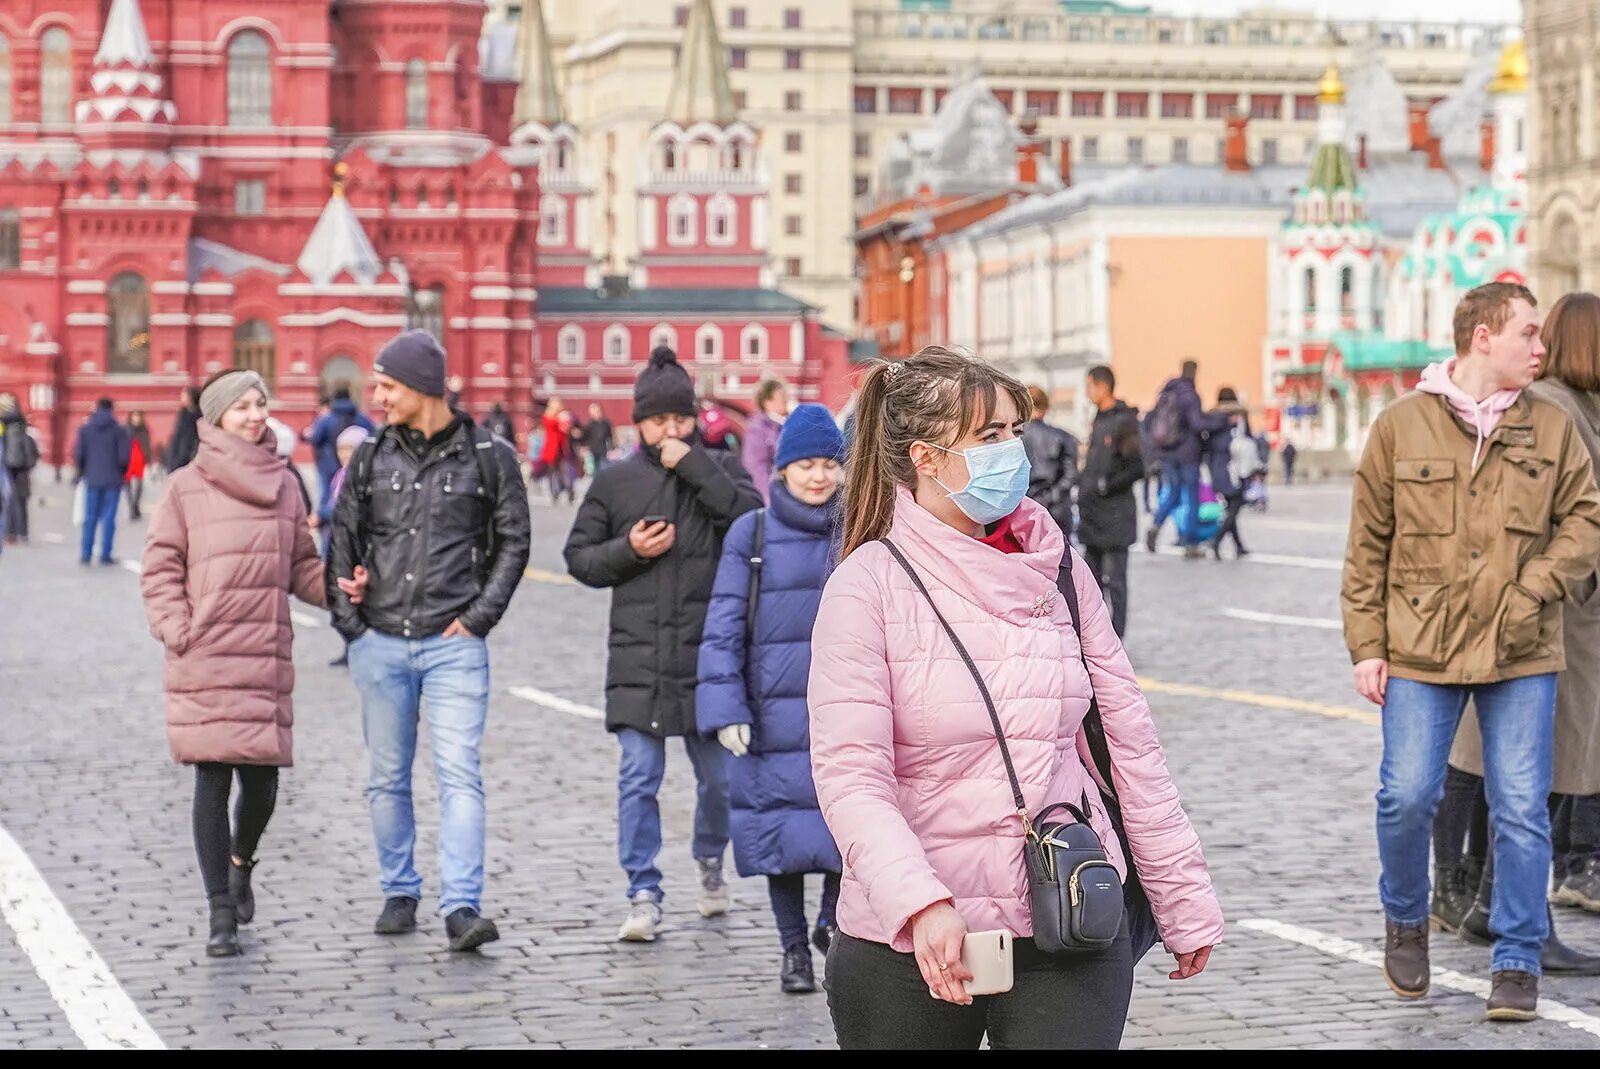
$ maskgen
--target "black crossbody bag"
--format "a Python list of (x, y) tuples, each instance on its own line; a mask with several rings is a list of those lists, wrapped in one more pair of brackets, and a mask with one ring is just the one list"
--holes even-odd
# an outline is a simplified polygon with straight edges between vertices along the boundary
[[(1039, 950), (1049, 954), (1096, 953), (1111, 946), (1121, 930), (1125, 906), (1120, 875), (1108, 859), (1102, 842), (1092, 828), (1087, 797), (1081, 805), (1062, 801), (1046, 805), (1036, 817), (1030, 817), (993, 699), (971, 656), (936, 605), (916, 570), (890, 540), (881, 540), (924, 596), (973, 678), (988, 712), (1024, 831), (1023, 851), (1028, 877), (1034, 941)], [(1059, 813), (1073, 817), (1071, 823), (1055, 819)]]

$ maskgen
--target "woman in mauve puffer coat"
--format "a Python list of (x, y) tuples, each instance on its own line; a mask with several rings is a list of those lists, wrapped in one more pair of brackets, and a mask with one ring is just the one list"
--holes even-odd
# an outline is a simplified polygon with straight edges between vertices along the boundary
[[(790, 994), (816, 990), (804, 906), (805, 874), (824, 873), (822, 902), (812, 939), (825, 955), (830, 944), (842, 861), (821, 814), (811, 777), (806, 696), (812, 628), (837, 545), (842, 437), (828, 410), (819, 404), (800, 405), (787, 420), (776, 445), (769, 507), (737, 518), (726, 536), (699, 651), (696, 714), (699, 732), (716, 735), (729, 750), (730, 822), (736, 869), (742, 877), (765, 875), (784, 953), (779, 985)], [(752, 639), (746, 639), (753, 558), (762, 558)]]
[[(1100, 797), (1081, 732), (1092, 696), (1097, 697), (1127, 835), (1123, 842), (1102, 804), (1091, 804), (1090, 823), (1119, 875), (1135, 864), (1162, 940), (1178, 960), (1173, 980), (1198, 975), (1223, 934), (1223, 919), (1196, 833), (1185, 814), (1147, 706), (1095, 582), (1076, 582), (1080, 633), (1058, 588), (1062, 565), (1089, 574), (1043, 506), (1027, 499), (1028, 461), (1018, 434), (1032, 406), (1022, 385), (991, 366), (948, 350), (932, 347), (904, 360), (875, 366), (863, 379), (849, 461), (841, 561), (826, 586), (814, 630), (809, 695), (813, 773), (822, 811), (845, 859), (836, 938), (827, 960), (827, 995), (839, 1043), (846, 1049), (978, 1049), (986, 1032), (993, 1048), (1115, 1048), (1123, 1035), (1133, 978), (1133, 945), (1127, 921), (1108, 949), (1050, 954), (1034, 943), (1023, 828), (993, 727), (976, 681), (938, 619), (941, 614), (961, 640), (992, 696), (1027, 810)], [(967, 932), (1009, 932), (1014, 972), (1009, 992), (973, 996), (961, 952)], [(933, 604), (881, 541), (886, 537), (904, 555)]]
[[(325, 607), (324, 568), (307, 523), (306, 508), (295, 479), (275, 453), (276, 439), (267, 424), (267, 388), (253, 371), (232, 370), (213, 378), (201, 393), (200, 447), (194, 462), (173, 473), (150, 526), (143, 558), (141, 585), (151, 632), (165, 647), (166, 728), (174, 759), (197, 767), (193, 833), (211, 912), (210, 957), (238, 954), (237, 924), (253, 918), (254, 901), (249, 882), (255, 848), (274, 809), (279, 767), (292, 765), (293, 673), (289, 593), (316, 607)], [(234, 775), (242, 784), (237, 826), (230, 835), (228, 801)]]

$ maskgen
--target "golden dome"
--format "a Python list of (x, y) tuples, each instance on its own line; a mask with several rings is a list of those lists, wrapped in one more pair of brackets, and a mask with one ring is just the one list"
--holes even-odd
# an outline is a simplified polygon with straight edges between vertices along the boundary
[(1345, 97), (1345, 87), (1336, 64), (1330, 63), (1317, 85), (1319, 102), (1326, 104), (1343, 104)]
[(1529, 69), (1524, 40), (1519, 40), (1508, 43), (1502, 52), (1494, 81), (1489, 86), (1490, 92), (1495, 93), (1526, 92)]

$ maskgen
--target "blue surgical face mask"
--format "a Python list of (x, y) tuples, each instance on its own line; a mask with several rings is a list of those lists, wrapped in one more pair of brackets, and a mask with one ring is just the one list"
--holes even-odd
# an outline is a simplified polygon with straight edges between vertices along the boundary
[[(950, 500), (969, 518), (975, 522), (987, 526), (1013, 513), (1026, 495), (1030, 477), (1030, 464), (1021, 437), (972, 447), (961, 452), (966, 461), (969, 477), (966, 487), (953, 492), (935, 477), (934, 481), (949, 495)], [(946, 453), (953, 453), (957, 451), (934, 445)]]

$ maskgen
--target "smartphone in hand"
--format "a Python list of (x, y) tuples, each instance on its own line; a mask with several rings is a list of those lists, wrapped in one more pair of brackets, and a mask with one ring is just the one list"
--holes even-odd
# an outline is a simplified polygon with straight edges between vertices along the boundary
[(961, 958), (961, 962), (974, 977), (965, 986), (968, 994), (975, 996), (1005, 993), (1011, 991), (1014, 980), (1013, 951), (1013, 936), (1005, 929), (980, 932), (970, 932), (964, 937)]

